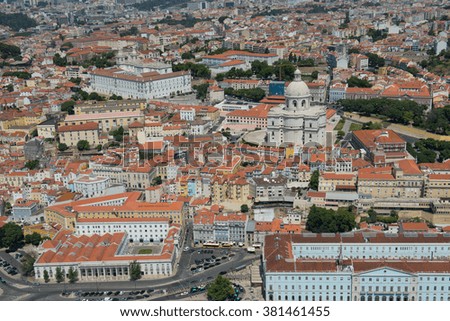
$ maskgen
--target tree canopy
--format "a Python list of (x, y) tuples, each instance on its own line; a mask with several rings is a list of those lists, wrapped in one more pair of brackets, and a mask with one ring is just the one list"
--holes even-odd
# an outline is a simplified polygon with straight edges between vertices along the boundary
[(318, 189), (319, 182), (319, 178), (320, 174), (318, 170), (315, 170), (311, 175), (309, 186), (309, 188), (317, 191)]
[(372, 86), (369, 81), (365, 80), (366, 79), (361, 79), (357, 77), (353, 76), (351, 76), (347, 81), (348, 86), (351, 87), (369, 88), (372, 87)]
[(347, 232), (351, 230), (356, 227), (355, 216), (349, 209), (345, 208), (340, 208), (336, 211), (329, 209), (319, 208), (314, 205), (310, 209), (306, 224), (306, 229), (311, 232), (316, 233), (328, 233)]
[(3, 59), (13, 58), (20, 57), (21, 53), (21, 52), (20, 48), (14, 45), (10, 45), (0, 42), (0, 57)]
[(197, 64), (190, 62), (184, 62), (186, 63), (178, 64), (174, 64), (172, 67), (174, 72), (181, 71), (185, 71), (190, 70), (192, 74), (193, 77), (200, 78), (205, 78), (209, 79), (211, 75), (211, 72), (207, 66), (202, 64)]
[(225, 89), (225, 94), (236, 97), (242, 99), (246, 99), (252, 101), (257, 102), (264, 98), (266, 94), (264, 90), (260, 88), (245, 89), (241, 89), (235, 90), (230, 87)]
[(130, 280), (133, 281), (139, 280), (141, 277), (141, 268), (140, 264), (135, 261), (134, 261), (132, 262), (131, 262), (129, 267), (130, 275)]
[(207, 293), (207, 296), (209, 300), (218, 301), (222, 301), (226, 300), (229, 296), (233, 295), (234, 291), (231, 282), (226, 278), (220, 275), (218, 275), (214, 281), (209, 285)]
[(344, 111), (360, 113), (365, 116), (378, 115), (387, 117), (391, 122), (409, 125), (411, 121), (417, 125), (423, 122), (425, 106), (417, 104), (416, 102), (408, 100), (399, 100), (380, 98), (375, 98), (371, 99), (354, 99), (356, 100), (344, 99), (339, 101), (344, 110)]
[(9, 14), (0, 12), (0, 25), (9, 26), (12, 30), (17, 31), (24, 29), (31, 28), (37, 26), (37, 24), (35, 20), (22, 13), (13, 13)]
[(86, 140), (79, 140), (77, 144), (77, 148), (79, 151), (88, 150), (90, 149), (90, 145), (88, 141)]
[(12, 250), (15, 250), (19, 248), (23, 245), (24, 236), (22, 230), (22, 228), (14, 223), (10, 222), (5, 224), (1, 229), (0, 227), (0, 247), (4, 247), (8, 248)]

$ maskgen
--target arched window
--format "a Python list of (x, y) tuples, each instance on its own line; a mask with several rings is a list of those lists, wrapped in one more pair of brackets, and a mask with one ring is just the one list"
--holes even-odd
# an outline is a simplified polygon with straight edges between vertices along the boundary
[(301, 106), (304, 107), (306, 106), (306, 100), (302, 100)]
[(293, 100), (292, 104), (294, 108), (295, 107), (296, 109), (297, 105), (297, 100)]

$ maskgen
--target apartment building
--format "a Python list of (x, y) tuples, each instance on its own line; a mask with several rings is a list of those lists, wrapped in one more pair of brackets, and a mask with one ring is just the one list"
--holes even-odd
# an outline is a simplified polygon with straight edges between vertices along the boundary
[(424, 175), (413, 160), (404, 160), (391, 167), (365, 168), (358, 170), (358, 180), (357, 185), (359, 194), (364, 195), (369, 195), (373, 198), (391, 198), (395, 197), (408, 198), (418, 198), (422, 196), (422, 192), (424, 180)]
[(203, 209), (194, 215), (193, 234), (194, 242), (204, 243), (208, 241), (221, 242), (245, 242), (246, 234), (246, 227), (248, 219), (248, 216), (242, 213), (215, 213), (207, 209)]
[(75, 147), (80, 140), (86, 140), (93, 147), (104, 143), (104, 140), (100, 138), (99, 124), (95, 122), (86, 122), (78, 124), (70, 125), (65, 125), (58, 127), (58, 132), (60, 140), (60, 143), (65, 144), (70, 147)]
[(355, 191), (356, 189), (357, 176), (353, 174), (343, 174), (330, 172), (326, 172), (321, 174), (319, 178), (319, 184), (318, 191), (322, 192), (335, 191), (343, 191), (341, 190), (350, 191)]

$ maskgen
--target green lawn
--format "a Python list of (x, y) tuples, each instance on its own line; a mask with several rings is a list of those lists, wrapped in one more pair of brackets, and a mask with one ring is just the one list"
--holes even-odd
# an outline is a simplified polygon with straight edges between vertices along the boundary
[(345, 123), (345, 119), (340, 119), (340, 120), (335, 127), (334, 130), (338, 130), (336, 131), (342, 130), (343, 127)]
[(351, 123), (349, 130), (349, 131), (353, 131), (362, 129), (362, 125), (361, 124)]
[(140, 249), (138, 253), (139, 254), (152, 254), (152, 249)]

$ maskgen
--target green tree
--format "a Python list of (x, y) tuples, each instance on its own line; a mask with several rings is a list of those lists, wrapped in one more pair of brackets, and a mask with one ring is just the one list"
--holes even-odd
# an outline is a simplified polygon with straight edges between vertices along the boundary
[(353, 214), (349, 209), (345, 208), (339, 208), (336, 212), (330, 209), (319, 208), (314, 205), (310, 208), (306, 224), (306, 229), (311, 232), (316, 233), (335, 233), (340, 232), (340, 233), (349, 231), (356, 227), (355, 218)]
[(312, 72), (311, 75), (311, 76), (313, 80), (317, 80), (318, 78), (319, 72), (316, 70)]
[(242, 89), (234, 90), (234, 89), (230, 87), (225, 89), (225, 94), (236, 97), (242, 99), (246, 99), (252, 101), (257, 102), (261, 100), (265, 97), (265, 92), (264, 90), (260, 88), (246, 89)]
[(20, 48), (14, 45), (10, 45), (2, 42), (0, 42), (0, 57), (3, 59), (14, 58), (19, 57), (21, 56), (21, 52)]
[(31, 233), (33, 234), (29, 234), (25, 236), (25, 243), (35, 245), (33, 246), (38, 246), (40, 244), (41, 240), (41, 235), (39, 233), (35, 232)]
[(151, 185), (153, 186), (157, 186), (162, 184), (162, 180), (161, 176), (157, 176), (153, 178)]
[(22, 228), (14, 223), (10, 222), (5, 224), (1, 229), (0, 227), (0, 247), (5, 247), (10, 249), (11, 250), (16, 250), (22, 246), (23, 244), (24, 237), (23, 233)]
[(22, 29), (26, 29), (30, 28), (35, 27), (37, 26), (37, 22), (33, 19), (23, 13), (6, 13), (0, 12), (0, 25), (4, 25), (9, 27), (16, 32), (21, 30)]
[(74, 100), (68, 100), (70, 101), (63, 102), (61, 105), (61, 111), (66, 112), (70, 115), (73, 115), (74, 113), (74, 107), (76, 103)]
[(68, 62), (67, 61), (67, 57), (60, 57), (62, 56), (58, 53), (56, 53), (53, 58), (53, 63), (57, 66), (63, 67), (67, 66)]
[(58, 146), (58, 150), (62, 152), (68, 149), (69, 147), (64, 143), (59, 143)]
[(96, 149), (98, 150), (96, 151), (101, 151), (103, 148), (101, 144), (97, 145)]
[(55, 278), (57, 283), (59, 283), (64, 282), (65, 278), (65, 276), (61, 268), (59, 267), (56, 268)]
[(367, 213), (369, 217), (368, 218), (368, 223), (375, 223), (377, 220), (377, 212), (371, 208)]
[(182, 52), (181, 58), (184, 59), (193, 59), (196, 57), (190, 52), (184, 52), (183, 54)]
[(78, 271), (76, 270), (72, 267), (70, 267), (68, 271), (68, 279), (70, 283), (76, 283), (74, 282), (78, 281)]
[(47, 270), (45, 270), (44, 269), (43, 276), (45, 283), (48, 283), (50, 280), (49, 274)]
[(208, 82), (203, 84), (195, 85), (194, 84), (193, 89), (196, 90), (196, 98), (201, 100), (206, 99), (209, 86)]
[(226, 300), (229, 296), (233, 295), (234, 291), (231, 282), (226, 278), (220, 275), (218, 275), (214, 281), (209, 285), (207, 293), (207, 296), (209, 300), (218, 301), (222, 301)]
[(34, 268), (35, 258), (29, 255), (26, 255), (23, 261), (22, 266), (22, 272), (24, 276), (33, 276), (34, 274)]
[(249, 212), (249, 208), (247, 204), (242, 204), (240, 208), (240, 209), (242, 213), (246, 213)]
[(8, 85), (4, 87), (8, 92), (13, 92), (14, 90), (14, 85), (12, 84), (8, 84)]
[(40, 162), (38, 161), (40, 160), (30, 160), (25, 163), (25, 167), (29, 169), (29, 170), (33, 170), (39, 167)]
[(141, 269), (141, 265), (135, 261), (131, 262), (129, 267), (130, 275), (130, 280), (133, 281), (139, 280), (141, 277), (142, 272)]
[(311, 175), (309, 186), (309, 188), (314, 190), (318, 190), (319, 180), (319, 178), (320, 174), (318, 170), (315, 170)]
[(77, 144), (77, 148), (79, 151), (88, 150), (90, 149), (90, 145), (88, 141), (86, 140), (79, 140)]
[(348, 87), (353, 87), (368, 88), (372, 87), (372, 86), (369, 81), (368, 81), (364, 79), (359, 79), (358, 77), (352, 76), (347, 80)]

